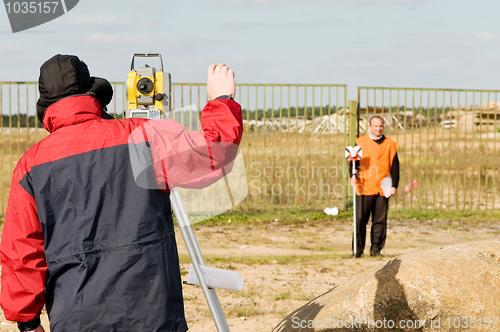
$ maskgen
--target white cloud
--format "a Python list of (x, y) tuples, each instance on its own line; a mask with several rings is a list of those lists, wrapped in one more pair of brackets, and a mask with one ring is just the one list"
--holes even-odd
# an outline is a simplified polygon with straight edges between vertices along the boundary
[[(370, 5), (387, 4), (406, 5), (410, 5), (431, 3), (435, 0), (310, 0), (306, 3), (311, 4), (331, 4), (335, 5), (339, 4), (348, 5)], [(252, 4), (259, 5), (282, 4), (289, 4), (293, 3), (298, 4), (302, 4), (305, 2), (301, 0), (242, 0), (238, 1), (230, 0), (211, 0), (211, 4), (216, 5), (239, 5)]]
[(24, 50), (24, 47), (21, 46), (17, 44), (10, 42), (0, 42), (0, 53), (13, 52), (18, 52)]
[[(431, 3), (435, 0), (334, 0), (334, 2), (339, 2), (353, 4), (369, 4), (373, 5), (382, 4), (395, 4), (399, 5), (414, 4), (424, 4)], [(318, 1), (323, 1), (321, 0), (315, 0)]]
[(404, 16), (403, 19), (407, 20), (413, 23), (427, 26), (428, 25), (434, 25), (443, 24), (443, 21), (436, 19), (420, 16), (410, 15), (406, 15), (408, 16)]
[(414, 67), (417, 72), (421, 72), (428, 73), (433, 71), (434, 70), (435, 70), (434, 66), (428, 63), (416, 63), (415, 62)]
[(103, 43), (118, 42), (136, 42), (146, 40), (150, 38), (150, 35), (139, 34), (135, 34), (131, 35), (127, 34), (119, 35), (121, 34), (110, 34), (99, 32), (91, 35), (85, 38), (85, 41), (90, 42), (99, 42)]
[(442, 52), (447, 51), (451, 51), (463, 55), (479, 48), (498, 48), (498, 43), (492, 42), (499, 40), (500, 36), (497, 34), (485, 32), (481, 33), (457, 33), (445, 33), (421, 34), (417, 41), (419, 42), (421, 46), (434, 48), (438, 49)]
[(111, 15), (106, 15), (98, 14), (94, 15), (90, 14), (80, 14), (78, 15), (72, 14), (70, 15), (66, 15), (60, 18), (59, 19), (59, 23), (64, 24), (67, 28), (67, 26), (75, 28), (84, 28), (92, 27), (93, 29), (105, 27), (117, 27), (125, 26), (130, 21), (125, 17), (119, 17)]
[(474, 36), (478, 39), (484, 41), (494, 41), (500, 39), (499, 35), (494, 33), (486, 32), (480, 32), (482, 33), (478, 33)]
[(253, 29), (274, 27), (278, 27), (295, 28), (303, 30), (305, 28), (319, 28), (323, 26), (330, 26), (334, 24), (347, 24), (351, 21), (343, 18), (332, 17), (327, 19), (306, 19), (283, 21), (261, 21), (239, 20), (232, 20), (224, 21), (221, 25), (222, 27), (232, 29)]
[(142, 20), (138, 20), (134, 17), (98, 14), (69, 14), (61, 17), (54, 22), (54, 26), (57, 30), (62, 29), (65, 31), (72, 30), (83, 31), (87, 30), (94, 31), (108, 30), (106, 31), (129, 30), (133, 28), (151, 28), (151, 25), (146, 21)]

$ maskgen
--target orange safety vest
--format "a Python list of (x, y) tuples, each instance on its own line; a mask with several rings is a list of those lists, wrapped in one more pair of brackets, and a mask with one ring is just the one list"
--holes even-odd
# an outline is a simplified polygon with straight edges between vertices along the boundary
[(395, 156), (398, 145), (396, 142), (388, 137), (385, 137), (383, 143), (378, 144), (369, 137), (369, 135), (365, 135), (356, 139), (356, 145), (361, 146), (362, 152), (362, 159), (358, 162), (359, 164), (358, 175), (356, 189), (356, 194), (361, 195), (370, 196), (379, 194), (384, 197), (384, 194), (380, 184), (383, 179), (390, 175), (393, 160)]

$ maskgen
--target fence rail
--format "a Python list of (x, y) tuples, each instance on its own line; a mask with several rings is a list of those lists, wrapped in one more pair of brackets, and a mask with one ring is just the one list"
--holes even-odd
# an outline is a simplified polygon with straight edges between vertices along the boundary
[[(495, 199), (499, 192), (498, 181), (500, 175), (497, 165), (500, 142), (500, 90), (423, 89), (404, 88), (358, 87), (358, 97), (360, 122), (366, 121), (371, 115), (378, 114), (384, 118), (386, 125), (385, 133), (399, 143), (398, 155), (401, 163), (401, 179), (399, 192), (392, 204), (397, 207), (403, 208), (410, 207), (460, 209), (490, 209), (500, 207), (500, 200)], [(417, 187), (413, 189), (413, 178), (417, 183)], [(409, 193), (403, 191), (408, 185)]]
[[(249, 195), (238, 208), (247, 211), (278, 209), (322, 209), (328, 206), (344, 207), (348, 205), (347, 166), (344, 157), (344, 149), (352, 139), (348, 131), (355, 123), (348, 124), (354, 113), (358, 115), (358, 135), (367, 133), (369, 117), (375, 114), (382, 116), (386, 124), (385, 134), (399, 142), (398, 154), (401, 164), (401, 179), (397, 197), (390, 202), (394, 208), (418, 207), (425, 208), (490, 209), (500, 207), (500, 202), (496, 197), (500, 188), (498, 184), (497, 153), (500, 148), (500, 90), (469, 90), (363, 87), (358, 88), (357, 110), (348, 111), (347, 85), (253, 84), (238, 84), (236, 98), (242, 106), (244, 122), (244, 136), (241, 146), (247, 169)], [(32, 145), (47, 135), (36, 118), (36, 102), (38, 98), (37, 82), (0, 82), (0, 158), (2, 177), (0, 184), (0, 214), (5, 212), (12, 172), (21, 155)], [(193, 105), (199, 112), (208, 100), (205, 84), (173, 83), (173, 109)], [(114, 97), (107, 111), (118, 118), (123, 117), (126, 104), (126, 88), (124, 83), (113, 81)], [(412, 188), (412, 179), (417, 181), (417, 188)]]
[[(236, 98), (242, 106), (244, 121), (244, 136), (241, 147), (247, 169), (247, 176), (249, 184), (249, 196), (238, 208), (246, 211), (289, 208), (308, 209), (326, 206), (343, 206), (347, 198), (344, 188), (347, 182), (344, 174), (346, 170), (343, 153), (347, 140), (345, 109), (347, 102), (346, 85), (252, 84), (238, 84)], [(36, 118), (37, 82), (0, 82), (0, 122), (0, 155), (3, 175), (0, 184), (0, 214), (5, 212), (12, 172), (21, 155), (32, 145), (47, 135)], [(206, 84), (186, 83), (174, 83), (172, 94), (173, 109), (193, 105), (200, 111), (207, 102)], [(125, 83), (113, 82), (114, 99), (108, 106), (108, 112), (118, 118), (123, 117), (127, 105)], [(321, 130), (314, 130), (318, 124)]]

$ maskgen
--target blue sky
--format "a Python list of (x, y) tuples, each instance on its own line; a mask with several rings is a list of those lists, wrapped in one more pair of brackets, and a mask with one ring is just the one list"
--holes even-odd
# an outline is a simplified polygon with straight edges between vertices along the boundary
[(226, 62), (236, 73), (237, 83), (327, 83), (348, 84), (349, 99), (356, 98), (356, 86), (377, 86), (447, 88), (500, 89), (500, 2), (492, 0), (322, 0), (210, 0), (206, 1), (136, 0), (81, 0), (75, 8), (62, 17), (38, 27), (15, 34), (11, 32), (5, 9), (0, 9), (0, 81), (37, 81), (40, 64), (56, 53), (76, 54), (88, 64), (92, 74), (114, 81), (124, 81), (129, 68), (132, 54), (136, 52), (160, 52), (163, 56), (166, 70), (171, 73), (174, 82), (206, 82), (206, 68), (212, 63)]

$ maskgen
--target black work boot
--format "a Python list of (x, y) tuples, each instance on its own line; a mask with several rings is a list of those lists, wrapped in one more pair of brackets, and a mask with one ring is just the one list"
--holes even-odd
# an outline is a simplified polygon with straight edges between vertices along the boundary
[(355, 258), (353, 257), (357, 258), (361, 258), (363, 255), (363, 253), (362, 252), (359, 252), (354, 255), (353, 252), (350, 256), (350, 258)]
[(384, 255), (379, 252), (381, 251), (370, 251), (370, 255), (373, 257), (384, 257)]

